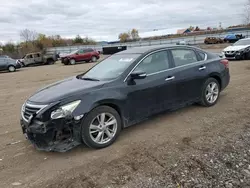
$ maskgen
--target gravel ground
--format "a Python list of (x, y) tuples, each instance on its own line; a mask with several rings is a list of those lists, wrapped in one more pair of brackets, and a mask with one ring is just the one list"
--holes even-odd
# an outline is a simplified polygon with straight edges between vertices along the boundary
[(27, 188), (31, 187), (42, 188), (46, 187), (53, 188), (95, 188), (130, 188), (201, 187), (224, 187), (228, 188), (241, 187), (250, 187), (250, 118), (249, 114), (250, 108), (250, 61), (230, 61), (231, 82), (227, 89), (223, 91), (217, 105), (210, 108), (205, 108), (195, 105), (170, 113), (161, 114), (149, 120), (124, 130), (116, 142), (110, 147), (100, 150), (95, 150), (82, 146), (65, 153), (49, 153), (36, 151), (23, 137), (19, 124), (20, 108), (25, 99), (39, 88), (56, 81), (82, 72), (90, 68), (93, 64), (82, 64), (74, 66), (65, 66), (58, 64), (47, 66), (25, 68), (15, 73), (0, 73), (0, 82), (0, 101), (0, 187), (6, 188), (11, 187)]

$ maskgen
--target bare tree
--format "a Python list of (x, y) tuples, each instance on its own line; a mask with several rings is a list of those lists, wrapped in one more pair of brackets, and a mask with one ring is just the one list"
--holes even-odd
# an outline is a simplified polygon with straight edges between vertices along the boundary
[(21, 39), (27, 43), (28, 42), (32, 41), (32, 42), (37, 39), (38, 35), (39, 34), (35, 31), (33, 31), (26, 29), (25, 29), (21, 31), (20, 34)]
[(130, 34), (132, 39), (135, 39), (133, 40), (139, 39), (139, 33), (137, 29), (132, 29)]
[(250, 0), (247, 0), (247, 1), (244, 7), (244, 14), (243, 12), (244, 16), (243, 14), (244, 18), (244, 24), (247, 24), (245, 25), (250, 24)]

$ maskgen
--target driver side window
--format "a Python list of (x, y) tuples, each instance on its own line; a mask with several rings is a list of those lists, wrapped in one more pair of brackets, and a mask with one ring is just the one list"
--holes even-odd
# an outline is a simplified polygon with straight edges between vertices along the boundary
[(141, 72), (145, 72), (147, 74), (151, 74), (156, 73), (160, 71), (166, 70), (170, 68), (168, 55), (167, 52), (168, 51), (162, 51), (151, 54), (147, 57), (135, 68), (134, 72), (140, 71)]

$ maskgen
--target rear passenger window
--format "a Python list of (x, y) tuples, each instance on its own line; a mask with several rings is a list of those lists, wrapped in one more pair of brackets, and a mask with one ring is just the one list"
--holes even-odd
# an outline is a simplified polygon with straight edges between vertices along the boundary
[(193, 50), (183, 49), (174, 49), (176, 50), (171, 50), (173, 57), (176, 67), (190, 64), (198, 61), (196, 54)]

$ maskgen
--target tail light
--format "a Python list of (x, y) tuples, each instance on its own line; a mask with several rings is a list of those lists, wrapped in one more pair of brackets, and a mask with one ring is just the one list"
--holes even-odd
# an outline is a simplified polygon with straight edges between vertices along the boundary
[(224, 68), (229, 68), (229, 61), (226, 59), (224, 59), (219, 62), (221, 63), (226, 67)]

